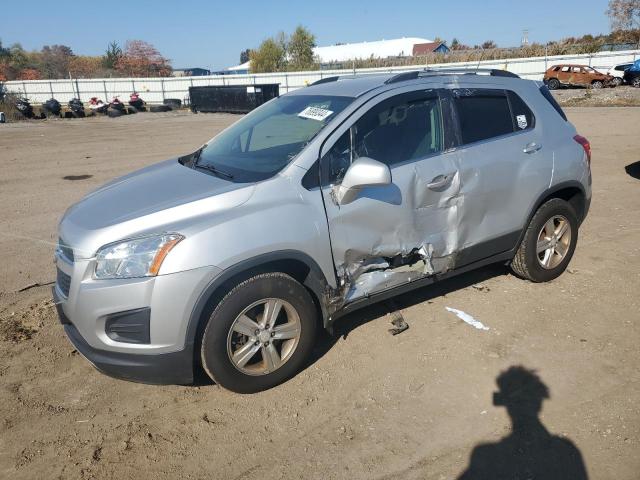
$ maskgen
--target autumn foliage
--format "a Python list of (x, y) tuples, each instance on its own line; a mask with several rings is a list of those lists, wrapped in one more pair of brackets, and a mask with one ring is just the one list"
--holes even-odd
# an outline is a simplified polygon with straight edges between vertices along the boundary
[(115, 64), (115, 68), (121, 75), (131, 77), (165, 77), (170, 75), (172, 70), (168, 59), (162, 56), (154, 46), (146, 42), (139, 40), (133, 40), (127, 42), (123, 53)]

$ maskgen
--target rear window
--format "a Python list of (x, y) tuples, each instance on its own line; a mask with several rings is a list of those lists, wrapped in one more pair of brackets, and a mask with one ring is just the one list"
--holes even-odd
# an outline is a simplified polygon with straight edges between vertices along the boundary
[(541, 93), (544, 97), (552, 106), (565, 121), (568, 121), (566, 115), (560, 106), (551, 93), (546, 85), (539, 88)]
[(623, 65), (619, 65), (614, 68), (614, 70), (619, 71), (624, 71), (629, 68), (632, 64), (627, 64)]
[(507, 134), (513, 133), (514, 127), (507, 97), (503, 91), (483, 90), (462, 89), (453, 91), (455, 104), (459, 119), (463, 145)]

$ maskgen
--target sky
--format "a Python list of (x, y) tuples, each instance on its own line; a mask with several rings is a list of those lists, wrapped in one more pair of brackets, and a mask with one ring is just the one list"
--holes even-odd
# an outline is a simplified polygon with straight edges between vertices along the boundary
[(111, 0), (98, 2), (93, 0), (30, 0), (25, 3), (14, 1), (5, 2), (0, 11), (3, 18), (0, 39), (5, 46), (18, 42), (27, 50), (40, 49), (43, 45), (66, 44), (77, 54), (102, 55), (111, 40), (123, 45), (127, 40), (138, 39), (150, 42), (177, 68), (200, 67), (215, 70), (238, 64), (240, 51), (257, 47), (262, 40), (280, 31), (292, 32), (299, 23), (315, 34), (317, 45), (324, 46), (333, 44), (405, 37), (441, 38), (450, 42), (455, 37), (465, 44), (479, 44), (486, 40), (494, 40), (501, 47), (519, 46), (523, 29), (528, 29), (530, 42), (541, 42), (586, 34), (608, 33), (609, 25), (606, 15), (607, 0), (458, 0), (453, 1), (409, 0), (350, 2), (345, 0), (293, 1), (244, 0), (230, 1), (183, 0), (179, 2), (163, 0)]

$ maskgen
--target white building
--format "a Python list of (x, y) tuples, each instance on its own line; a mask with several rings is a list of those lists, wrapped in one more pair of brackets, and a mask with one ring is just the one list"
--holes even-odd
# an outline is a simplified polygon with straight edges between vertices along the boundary
[[(349, 43), (345, 44), (314, 48), (314, 54), (319, 60), (320, 64), (333, 64), (355, 60), (372, 58), (405, 57), (412, 56), (414, 45), (431, 43), (434, 41), (416, 37), (408, 37), (396, 39), (354, 43)], [(243, 64), (228, 68), (229, 73), (247, 73), (250, 61)]]
[(405, 38), (367, 42), (352, 43), (314, 48), (314, 53), (320, 60), (321, 64), (337, 63), (346, 61), (372, 58), (405, 57), (413, 55), (413, 46), (417, 44), (428, 43), (434, 42), (428, 39), (413, 37)]

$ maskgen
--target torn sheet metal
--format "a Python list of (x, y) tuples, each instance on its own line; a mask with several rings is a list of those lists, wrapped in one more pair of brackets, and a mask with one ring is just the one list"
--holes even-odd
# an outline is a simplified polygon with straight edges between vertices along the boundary
[(445, 307), (446, 310), (450, 312), (455, 314), (455, 315), (466, 323), (472, 326), (477, 329), (482, 330), (489, 330), (489, 327), (486, 326), (481, 322), (477, 320), (472, 316), (463, 311), (448, 307)]

